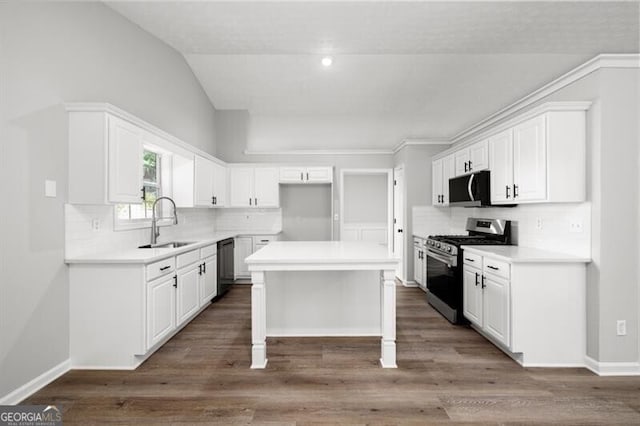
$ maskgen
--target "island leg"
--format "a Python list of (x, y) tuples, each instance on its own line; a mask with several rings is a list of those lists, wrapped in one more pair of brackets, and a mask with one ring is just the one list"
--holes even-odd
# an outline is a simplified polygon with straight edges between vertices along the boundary
[(266, 306), (265, 283), (265, 273), (262, 271), (254, 271), (251, 273), (252, 281), (252, 288), (251, 292), (252, 296), (251, 308), (252, 330), (252, 360), (251, 369), (261, 369), (265, 368), (267, 363), (266, 352)]
[(395, 275), (395, 270), (383, 270), (381, 273), (381, 324), (382, 331), (381, 346), (381, 357), (380, 362), (383, 368), (397, 368), (396, 361), (396, 298)]

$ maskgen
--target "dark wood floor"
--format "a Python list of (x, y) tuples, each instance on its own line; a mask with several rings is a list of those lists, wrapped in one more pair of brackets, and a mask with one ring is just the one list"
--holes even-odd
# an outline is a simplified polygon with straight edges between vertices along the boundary
[(381, 369), (378, 364), (379, 338), (306, 338), (268, 339), (269, 364), (266, 370), (250, 370), (250, 286), (235, 286), (221, 301), (211, 306), (135, 371), (71, 371), (23, 402), (31, 404), (62, 404), (65, 424), (120, 423), (126, 424), (191, 423), (236, 424), (408, 424), (476, 422), (485, 424), (532, 423), (590, 424), (640, 424), (640, 378), (600, 378), (585, 369), (523, 369), (469, 328), (452, 326), (426, 304), (424, 294), (419, 289), (398, 287), (397, 326), (397, 347), (398, 369)]

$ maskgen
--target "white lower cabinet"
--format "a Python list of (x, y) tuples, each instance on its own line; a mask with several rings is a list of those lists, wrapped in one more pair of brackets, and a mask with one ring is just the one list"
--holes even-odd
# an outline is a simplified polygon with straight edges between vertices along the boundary
[(134, 369), (190, 320), (207, 307), (217, 290), (216, 271), (216, 245), (212, 244), (147, 264), (115, 263), (71, 264), (69, 269), (70, 287), (70, 356), (72, 367), (80, 369)]
[[(509, 321), (509, 283), (508, 278), (510, 265), (503, 262), (498, 262), (485, 257), (465, 255), (463, 274), (463, 313), (466, 318), (498, 343), (508, 348), (510, 344)], [(496, 275), (497, 271), (501, 276)]]
[(586, 346), (586, 307), (585, 298), (586, 267), (583, 260), (556, 260), (544, 253), (534, 252), (531, 259), (519, 257), (517, 261), (508, 261), (489, 254), (482, 254), (482, 249), (465, 249), (463, 273), (463, 315), (472, 323), (472, 327), (518, 362), (524, 366), (567, 367), (583, 366)]
[(173, 276), (166, 276), (147, 283), (147, 347), (152, 347), (174, 331), (176, 327), (176, 290), (175, 292), (176, 278)]
[(245, 262), (246, 258), (258, 250), (264, 247), (270, 243), (279, 239), (278, 235), (255, 235), (251, 236), (243, 236), (235, 238), (234, 255), (234, 274), (236, 279), (246, 279), (252, 277)]
[(414, 237), (414, 251), (413, 255), (414, 269), (414, 280), (419, 287), (426, 290), (426, 247), (425, 240), (421, 238)]
[(188, 320), (191, 316), (197, 312), (200, 306), (199, 289), (200, 286), (199, 281), (199, 270), (202, 265), (193, 265), (178, 271), (177, 276), (177, 290), (176, 294), (177, 298), (177, 324), (179, 326)]

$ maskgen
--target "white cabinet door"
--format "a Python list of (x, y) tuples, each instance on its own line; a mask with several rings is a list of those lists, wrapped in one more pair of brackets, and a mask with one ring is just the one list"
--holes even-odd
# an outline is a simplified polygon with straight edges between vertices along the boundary
[(465, 265), (463, 269), (463, 316), (476, 325), (482, 328), (483, 322), (483, 296), (481, 282), (481, 270), (471, 267)]
[(213, 187), (214, 207), (223, 207), (227, 205), (227, 169), (225, 166), (215, 163), (213, 165)]
[(200, 307), (199, 288), (199, 269), (198, 264), (190, 268), (186, 268), (178, 272), (177, 279), (177, 326), (179, 326), (189, 319)]
[(194, 186), (194, 205), (202, 207), (211, 207), (213, 204), (213, 192), (214, 166), (213, 162), (196, 154), (195, 159)]
[(423, 265), (424, 265), (422, 257), (422, 249), (414, 246), (413, 260), (414, 264), (414, 279), (417, 284), (424, 287)]
[(230, 189), (229, 193), (230, 205), (232, 207), (246, 207), (253, 206), (253, 195), (254, 173), (254, 169), (249, 167), (233, 167), (229, 169)]
[(141, 203), (142, 199), (142, 130), (136, 126), (124, 120), (109, 115), (108, 120), (109, 131), (108, 136), (108, 201), (112, 203)]
[(459, 150), (454, 153), (455, 171), (455, 176), (463, 175), (470, 172), (469, 166), (468, 161), (469, 163), (469, 151), (468, 147), (463, 149)]
[(442, 189), (443, 167), (443, 159), (439, 159), (432, 162), (432, 206), (438, 206), (442, 204), (442, 200), (443, 194)]
[(147, 349), (152, 347), (172, 332), (176, 326), (176, 316), (175, 312), (176, 306), (176, 290), (174, 287), (174, 276), (166, 276), (147, 283)]
[(310, 183), (331, 183), (333, 180), (333, 167), (308, 167), (304, 173), (305, 180)]
[(342, 229), (341, 238), (339, 238), (343, 241), (360, 241), (361, 239), (361, 233), (359, 228), (344, 228)]
[(489, 143), (489, 161), (491, 165), (490, 188), (491, 186), (491, 202), (495, 204), (504, 203), (513, 203), (513, 150), (512, 130), (509, 129), (490, 138)]
[(245, 264), (245, 259), (252, 254), (253, 246), (253, 241), (251, 237), (238, 237), (235, 239), (234, 252), (235, 274), (236, 278), (242, 277), (245, 278), (250, 276), (246, 262)]
[(489, 168), (488, 143), (488, 139), (480, 142), (476, 143), (468, 148), (469, 153), (468, 158), (468, 166), (469, 170), (474, 172), (487, 169)]
[(510, 342), (509, 291), (509, 281), (497, 277), (487, 276), (484, 282), (485, 287), (483, 297), (484, 327), (484, 331), (509, 348)]
[(202, 273), (200, 276), (200, 296), (201, 294), (200, 306), (203, 306), (210, 302), (217, 294), (217, 260), (216, 256), (207, 257), (203, 262)]
[(305, 173), (306, 171), (304, 167), (281, 167), (279, 174), (279, 181), (282, 183), (303, 183), (305, 180)]
[(275, 167), (259, 167), (255, 169), (254, 198), (254, 206), (261, 207), (279, 207), (279, 169)]
[(547, 175), (546, 164), (546, 146), (545, 121), (546, 117), (544, 115), (530, 120), (514, 128), (513, 135), (513, 154), (514, 194), (516, 201), (537, 201), (546, 199), (546, 179)]
[(455, 176), (455, 162), (454, 155), (452, 154), (443, 159), (443, 164), (442, 168), (443, 172), (442, 179), (442, 185), (443, 201), (442, 205), (447, 206), (449, 205), (449, 179)]

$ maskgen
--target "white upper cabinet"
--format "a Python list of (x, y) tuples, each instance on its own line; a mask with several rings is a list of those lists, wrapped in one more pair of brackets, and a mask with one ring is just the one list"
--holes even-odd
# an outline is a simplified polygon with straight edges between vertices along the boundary
[(504, 203), (508, 204), (513, 202), (513, 190), (512, 186), (513, 182), (513, 134), (511, 129), (502, 132), (489, 139), (489, 156), (491, 164), (491, 174), (490, 178), (491, 196), (491, 200), (493, 204)]
[(489, 159), (491, 166), (491, 199), (493, 204), (507, 204), (537, 202), (580, 202), (585, 200), (586, 168), (586, 145), (585, 134), (586, 119), (584, 111), (551, 111), (527, 120), (490, 138), (489, 143)]
[(432, 166), (432, 201), (434, 206), (449, 206), (449, 179), (455, 176), (455, 154), (451, 154), (439, 160), (433, 161)]
[(515, 127), (513, 131), (513, 150), (514, 198), (519, 201), (542, 201), (546, 199), (546, 149), (545, 116), (541, 116), (527, 121)]
[(254, 186), (254, 207), (279, 207), (279, 187), (278, 183), (279, 175), (279, 170), (275, 167), (259, 167), (254, 169), (254, 177), (255, 181)]
[(467, 147), (459, 150), (454, 153), (455, 159), (455, 176), (463, 175), (472, 172), (489, 169), (488, 143), (487, 139)]
[(128, 122), (116, 117), (108, 116), (108, 201), (112, 203), (140, 203), (142, 199), (142, 150), (143, 130)]
[(213, 163), (213, 207), (223, 207), (227, 205), (227, 168), (221, 164)]
[(209, 207), (213, 205), (213, 193), (214, 171), (214, 162), (198, 155), (195, 155), (194, 184), (194, 206), (203, 207)]
[(247, 167), (239, 166), (229, 168), (230, 190), (229, 196), (231, 207), (279, 207), (279, 169), (276, 167)]
[(323, 167), (309, 167), (287, 166), (280, 169), (279, 179), (280, 183), (332, 183), (333, 179), (333, 169), (331, 166)]

